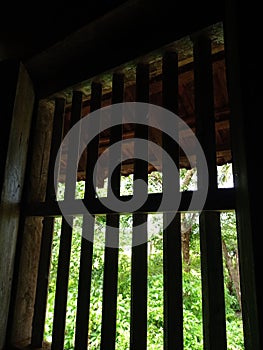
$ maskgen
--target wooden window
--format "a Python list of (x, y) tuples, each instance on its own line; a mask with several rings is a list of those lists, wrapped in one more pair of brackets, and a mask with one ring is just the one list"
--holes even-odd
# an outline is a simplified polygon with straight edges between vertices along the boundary
[[(62, 139), (73, 126), (86, 115), (106, 105), (129, 101), (145, 102), (159, 105), (179, 115), (195, 133), (203, 149), (208, 166), (209, 182), (207, 197), (199, 219), (203, 319), (203, 344), (206, 349), (227, 349), (223, 264), (220, 212), (235, 211), (235, 188), (219, 188), (217, 166), (232, 162), (229, 122), (230, 114), (226, 84), (222, 27), (220, 23), (204, 31), (182, 39), (134, 62), (86, 82), (81, 83), (72, 90), (68, 89), (50, 99), (54, 112), (45, 200), (31, 203), (27, 206), (26, 217), (43, 217), (41, 240), (30, 344), (34, 348), (41, 348), (43, 344), (48, 291), (49, 275), (55, 217), (61, 218), (61, 228), (54, 308), (51, 349), (63, 349), (66, 325), (68, 288), (73, 221), (76, 216), (82, 215), (82, 232), (76, 310), (75, 332), (73, 341), (75, 349), (89, 349), (89, 317), (93, 264), (95, 222), (98, 215), (105, 215), (107, 225), (105, 235), (104, 264), (100, 343), (100, 349), (116, 349), (119, 248), (118, 236), (115, 247), (108, 247), (106, 242), (114, 236), (109, 227), (119, 228), (121, 212), (114, 213), (100, 202), (93, 185), (93, 172), (98, 157), (108, 148), (117, 142), (135, 137), (155, 142), (168, 152), (178, 169), (191, 169), (191, 163), (181, 147), (165, 133), (143, 125), (126, 125), (120, 117), (118, 126), (97, 134), (87, 146), (78, 163), (74, 165), (78, 170), (75, 178), (69, 177), (68, 166), (77, 161), (77, 155), (62, 148), (60, 156), (63, 161), (59, 174), (55, 174), (64, 186), (64, 200), (69, 198), (75, 203), (83, 200), (91, 210), (91, 217), (77, 211), (78, 205), (74, 205), (66, 220), (61, 214), (56, 195), (58, 190), (53, 185), (56, 158)], [(182, 264), (182, 217), (188, 210), (193, 191), (200, 191), (203, 185), (199, 170), (199, 161), (193, 151), (192, 157), (197, 168), (197, 190), (180, 190), (180, 173), (174, 174), (174, 192), (182, 195), (179, 209), (175, 206), (162, 213), (164, 226), (163, 237), (163, 349), (184, 349), (183, 287)], [(156, 212), (162, 193), (146, 193), (147, 200), (141, 208), (132, 214), (132, 238), (131, 265), (130, 336), (129, 349), (147, 349), (148, 262), (147, 223), (149, 214)], [(162, 189), (169, 190), (170, 184), (164, 163), (152, 165), (154, 155), (151, 149), (138, 149), (136, 142), (133, 147), (127, 142), (128, 159), (116, 168), (111, 179), (111, 185), (116, 196), (120, 196), (121, 177), (133, 174), (134, 180), (141, 179), (148, 185), (148, 174), (156, 170), (162, 173)], [(84, 198), (75, 199), (76, 181), (85, 181)], [(109, 171), (106, 164), (97, 177), (97, 188), (107, 178)], [(189, 142), (187, 131), (179, 129), (185, 142)], [(138, 157), (143, 151), (148, 159), (148, 163)], [(110, 165), (112, 155), (109, 150), (108, 161)], [(100, 118), (96, 122), (99, 131)], [(68, 150), (74, 145), (68, 144)], [(139, 239), (141, 244), (134, 244)]]

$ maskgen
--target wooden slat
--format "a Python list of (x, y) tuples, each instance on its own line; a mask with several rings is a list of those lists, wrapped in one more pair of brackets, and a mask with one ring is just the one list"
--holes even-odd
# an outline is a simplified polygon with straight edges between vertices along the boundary
[[(75, 345), (76, 350), (88, 349), (88, 337), (89, 319), (90, 299), (92, 268), (93, 247), (94, 233), (94, 226), (95, 218), (88, 216), (84, 213), (83, 218), (83, 222), (81, 246), (80, 268), (79, 277), (78, 292), (77, 313), (76, 322)], [(99, 136), (99, 129), (100, 121), (98, 117), (96, 128), (97, 126), (98, 134), (87, 146), (87, 161), (86, 168), (85, 191), (84, 197), (89, 201), (95, 198), (95, 190), (93, 186), (93, 170), (98, 157)], [(91, 100), (90, 111), (93, 112), (101, 107), (101, 102), (102, 88), (101, 84), (95, 83), (93, 81), (91, 88)]]
[[(113, 73), (112, 88), (112, 104), (121, 103), (123, 102), (124, 94), (124, 75), (119, 73), (115, 73), (114, 75)], [(116, 139), (119, 139), (119, 134), (118, 136), (116, 132)], [(120, 121), (121, 123), (121, 120)]]
[(163, 78), (162, 81), (163, 106), (169, 110), (174, 113), (178, 113), (178, 54), (175, 52), (166, 52), (163, 58), (162, 67)]
[[(217, 188), (217, 178), (216, 155), (215, 128), (214, 107), (213, 78), (211, 54), (211, 44), (210, 39), (203, 36), (197, 38), (193, 38), (194, 42), (194, 76), (195, 96), (196, 134), (205, 154), (209, 170), (209, 192), (214, 192)], [(198, 175), (199, 170), (197, 166), (197, 180), (198, 182), (197, 187), (202, 189), (202, 177)]]
[[(54, 217), (45, 217), (43, 221), (43, 225), (41, 242), (41, 246), (36, 290), (35, 309), (32, 326), (32, 337), (31, 342), (33, 347), (42, 347), (43, 335), (44, 331), (46, 308), (47, 302), (48, 282), (51, 254), (52, 241), (54, 221)], [(65, 101), (65, 99), (56, 99), (55, 103), (55, 107), (51, 145), (46, 194), (46, 200), (50, 199), (53, 200), (55, 196), (54, 181), (54, 167), (57, 154), (62, 139), (63, 131)]]
[[(133, 246), (132, 251), (131, 283), (131, 315), (130, 338), (130, 350), (143, 350), (147, 349), (147, 238), (147, 214), (133, 214), (133, 238), (132, 243), (137, 245)], [(138, 225), (142, 225), (140, 229), (136, 229)], [(137, 243), (146, 241), (146, 243)]]
[[(86, 169), (85, 192), (84, 198), (95, 198), (95, 189), (93, 185), (93, 172), (96, 162), (98, 158), (99, 140), (99, 135), (100, 121), (98, 117), (97, 123), (94, 127), (97, 131), (96, 135), (87, 146), (87, 155), (88, 159)], [(102, 85), (98, 83), (93, 82), (91, 88), (91, 97), (90, 112), (97, 110), (101, 107)]]
[(76, 322), (75, 345), (75, 349), (78, 350), (87, 349), (88, 343), (89, 312), (90, 304), (90, 298), (92, 270), (93, 245), (94, 233), (94, 218), (83, 216), (82, 232), (81, 249), (80, 266), (79, 277), (78, 290), (77, 313)]
[[(103, 302), (102, 315), (101, 342), (101, 349), (108, 350), (115, 350), (116, 332), (116, 319), (117, 297), (118, 271), (118, 251), (119, 237), (116, 237), (116, 232), (110, 228), (119, 228), (119, 214), (106, 215), (106, 242), (104, 262)], [(123, 101), (124, 89), (124, 76), (115, 74), (113, 77), (112, 96), (112, 103), (118, 103)], [(111, 115), (112, 118), (119, 123), (117, 126), (111, 129), (110, 142), (110, 146), (117, 142), (121, 141), (122, 137), (122, 114), (119, 115)], [(121, 164), (119, 164), (112, 176), (110, 185), (115, 195), (120, 195), (120, 178)], [(119, 152), (109, 152), (109, 163), (111, 164), (115, 157), (120, 158), (121, 156), (121, 144), (118, 151)]]
[[(182, 265), (181, 246), (180, 213), (164, 213), (164, 234), (163, 246), (164, 268), (164, 349), (183, 349), (183, 315), (182, 292)], [(178, 113), (178, 57), (176, 52), (168, 52), (164, 55), (163, 62), (163, 106), (173, 112)], [(163, 192), (174, 191), (175, 195), (179, 195), (180, 185), (179, 172), (173, 175), (173, 183), (169, 183), (167, 171), (170, 171), (166, 166), (164, 157), (163, 162)], [(179, 170), (179, 145), (166, 135), (168, 134), (163, 134), (163, 149), (168, 153)], [(174, 138), (178, 137), (179, 125), (177, 130), (173, 130)]]
[(164, 350), (173, 349), (183, 349), (183, 318), (182, 285), (182, 269), (181, 246), (181, 218), (180, 213), (175, 214), (171, 213), (164, 214), (164, 222), (165, 228), (163, 234), (163, 254), (164, 264), (163, 268), (164, 276)]
[[(219, 213), (203, 211), (200, 216), (200, 238), (201, 260), (202, 286), (203, 323), (204, 343), (204, 347), (208, 349), (222, 350), (227, 348), (226, 339), (225, 309), (224, 290), (221, 233)], [(209, 177), (209, 188), (210, 196), (216, 190), (217, 186), (216, 155), (214, 117), (213, 82), (211, 55), (211, 43), (210, 39), (203, 35), (194, 38), (194, 65), (195, 87), (196, 130), (196, 134), (204, 151), (208, 165)], [(198, 190), (202, 190), (202, 180), (199, 176), (198, 181)], [(197, 171), (198, 169), (198, 158), (197, 160)]]
[[(259, 55), (251, 55), (255, 43), (259, 41), (261, 32), (257, 30), (258, 22), (254, 20), (255, 8), (251, 2), (247, 7), (242, 2), (243, 12), (239, 2), (229, 0), (226, 4), (226, 16), (224, 24), (225, 38), (226, 70), (228, 86), (230, 113), (230, 124), (233, 164), (233, 173), (236, 196), (236, 209), (237, 231), (241, 291), (242, 313), (244, 336), (244, 346), (245, 350), (263, 349), (263, 308), (262, 259), (261, 228), (261, 205), (258, 205), (259, 189), (257, 184), (261, 183), (261, 171), (255, 171), (255, 159), (261, 159), (262, 152), (259, 142), (261, 138), (261, 129), (257, 122), (252, 122), (252, 116), (260, 115), (262, 110), (261, 93), (258, 87), (262, 76), (257, 71), (258, 64), (256, 60), (261, 60)], [(251, 19), (249, 26), (244, 27), (244, 22)], [(246, 47), (244, 51), (244, 36), (250, 39), (246, 41)]]
[[(131, 319), (130, 342), (130, 350), (145, 350), (147, 347), (147, 243), (148, 238), (147, 231), (147, 214), (133, 214), (132, 262), (131, 273)], [(149, 65), (137, 65), (136, 80), (136, 102), (149, 102)], [(141, 156), (148, 157), (148, 146), (144, 149), (140, 149), (135, 141), (134, 150), (134, 156), (135, 160), (134, 167), (134, 180), (141, 179), (148, 184), (148, 163), (136, 158)], [(148, 139), (148, 126), (136, 125), (135, 130), (135, 138)], [(134, 196), (139, 195), (134, 187)], [(142, 225), (142, 229), (138, 229), (138, 225)], [(141, 197), (146, 194), (140, 193)], [(146, 114), (144, 117), (146, 122)]]
[(69, 217), (67, 222), (63, 217), (62, 221), (59, 254), (57, 274), (56, 285), (55, 303), (53, 323), (52, 342), (51, 349), (64, 349), (64, 338), (66, 318), (67, 296), (68, 285), (71, 245), (72, 233), (73, 217)]
[[(101, 330), (101, 344), (100, 349), (107, 350), (111, 350), (115, 349), (116, 333), (116, 321), (117, 299), (118, 266), (118, 248), (105, 246), (105, 250), (104, 259), (105, 259), (104, 268), (103, 291), (102, 325)], [(106, 235), (106, 245), (112, 245), (114, 241), (114, 245), (118, 246), (119, 238), (113, 228), (119, 228), (119, 215), (112, 215), (107, 215), (106, 226), (107, 224)]]
[[(69, 139), (70, 144), (68, 146), (67, 156), (66, 173), (65, 191), (64, 196), (65, 200), (71, 201), (75, 199), (75, 194), (77, 177), (78, 161), (79, 153), (80, 133), (80, 129), (79, 131), (78, 139)], [(72, 105), (70, 121), (70, 129), (79, 122), (81, 118), (82, 104), (82, 95), (83, 95), (81, 91), (73, 91)]]
[[(60, 244), (58, 263), (56, 286), (55, 302), (52, 337), (52, 344), (51, 349), (63, 349), (64, 345), (64, 338), (66, 318), (67, 297), (69, 273), (72, 234), (73, 216), (67, 217), (67, 221), (63, 216), (62, 220)], [(78, 165), (77, 158), (79, 145), (75, 139), (72, 143), (68, 145), (68, 156), (66, 168), (65, 199), (70, 200), (70, 199), (74, 200), (75, 196), (76, 177), (72, 176), (72, 169), (77, 169)], [(70, 127), (72, 127), (81, 119), (82, 93), (74, 90), (73, 96), (72, 109), (71, 114)]]
[[(54, 116), (53, 125), (53, 130), (50, 154), (47, 183), (46, 194), (46, 199), (56, 200), (56, 192), (57, 188), (54, 185), (54, 179), (59, 177), (57, 172), (55, 175), (54, 171), (55, 163), (59, 148), (62, 140), (64, 127), (64, 118), (65, 100), (61, 98), (56, 99)], [(55, 170), (58, 172), (58, 169)]]
[(227, 349), (226, 338), (225, 307), (224, 291), (223, 270), (222, 249), (221, 240), (220, 213), (211, 211), (207, 212), (202, 212), (200, 215), (199, 225), (200, 229), (200, 241), (201, 263), (202, 287), (203, 328), (204, 340), (205, 348), (219, 350)]
[(47, 303), (48, 281), (51, 253), (52, 241), (54, 222), (54, 217), (48, 217), (43, 220), (43, 225), (41, 243), (40, 258), (39, 262), (37, 283), (36, 296), (34, 310), (34, 314), (32, 326), (32, 336), (31, 345), (34, 347), (42, 347), (43, 335), (44, 331), (46, 310)]

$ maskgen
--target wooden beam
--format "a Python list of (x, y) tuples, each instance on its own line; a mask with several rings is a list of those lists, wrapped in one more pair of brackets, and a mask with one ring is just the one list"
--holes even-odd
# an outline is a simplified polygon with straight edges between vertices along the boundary
[[(39, 96), (44, 97), (92, 77), (129, 61), (172, 42), (194, 31), (218, 22), (222, 20), (223, 16), (224, 5), (218, 0), (209, 6), (191, 1), (192, 4), (168, 2), (164, 5), (161, 0), (151, 1), (129, 0), (111, 12), (92, 22), (55, 45), (26, 62), (26, 66), (34, 80)], [(107, 59), (101, 61), (96, 58), (105, 56), (105, 47), (107, 51)], [(134, 31), (134, 23), (136, 23), (136, 31)], [(161, 30), (158, 24), (162, 23)]]
[[(221, 237), (220, 218), (220, 213), (202, 211), (200, 215), (200, 237), (202, 294), (203, 320), (204, 347), (209, 349), (227, 350), (224, 290), (223, 269)], [(196, 120), (196, 135), (201, 145), (206, 158), (208, 169), (209, 192), (215, 192), (217, 188), (216, 150), (215, 137), (214, 101), (213, 90), (213, 77), (211, 55), (211, 40), (207, 37), (205, 33), (193, 37), (194, 51), (195, 100)], [(204, 185), (203, 180), (199, 174), (199, 161), (197, 158), (197, 181), (198, 191), (202, 191)]]
[[(147, 350), (147, 260), (148, 256), (147, 251), (148, 240), (147, 223), (147, 214), (133, 214), (132, 254), (131, 279), (131, 310), (130, 333), (130, 350)], [(134, 167), (134, 182), (138, 179), (143, 180), (147, 185), (144, 193), (139, 193), (135, 186), (134, 189), (134, 196), (142, 196), (146, 198), (148, 194), (148, 163), (139, 158), (148, 159), (148, 149), (147, 145), (143, 150), (135, 141), (134, 150), (134, 156), (135, 160)], [(136, 71), (136, 102), (149, 102), (149, 65), (139, 64)], [(146, 125), (141, 125), (137, 124), (135, 127), (135, 138), (141, 138), (148, 141), (147, 111), (145, 109), (145, 115), (142, 116), (142, 121), (144, 121)]]
[[(106, 217), (106, 231), (104, 265), (103, 297), (102, 319), (101, 334), (101, 350), (114, 350), (116, 341), (116, 328), (117, 306), (118, 261), (119, 245), (119, 238), (116, 232), (119, 228), (119, 214), (108, 214)], [(124, 91), (124, 75), (113, 75), (112, 96), (112, 103), (119, 103), (123, 101)], [(110, 140), (110, 146), (122, 140), (122, 114), (111, 116), (112, 120), (119, 123), (117, 126), (111, 129)], [(107, 185), (111, 187), (115, 195), (120, 195), (120, 180), (121, 164), (119, 164), (113, 173), (110, 183)], [(121, 159), (121, 144), (116, 153), (109, 151), (109, 166), (115, 158)]]
[[(54, 222), (54, 218), (50, 217), (45, 217), (43, 221), (40, 254), (38, 266), (38, 270), (35, 301), (34, 310), (35, 310), (33, 319), (31, 345), (35, 347), (41, 347), (42, 345), (45, 321), (46, 307), (47, 303), (48, 283), (52, 243)], [(55, 200), (54, 175), (54, 169), (56, 157), (58, 151), (62, 140), (64, 116), (65, 99), (56, 99), (53, 121), (53, 126), (48, 171), (48, 175), (46, 193), (46, 199)]]
[[(79, 275), (78, 296), (76, 326), (75, 343), (75, 349), (78, 350), (87, 349), (88, 345), (89, 314), (92, 271), (93, 245), (95, 217), (84, 215), (87, 213), (83, 213), (83, 223), (81, 245), (80, 270)], [(95, 199), (95, 190), (93, 184), (93, 171), (98, 157), (99, 133), (96, 136), (87, 146), (87, 159), (86, 168), (85, 191), (84, 197), (90, 202)], [(93, 82), (91, 85), (91, 113), (101, 107), (101, 103), (102, 85)], [(99, 132), (100, 118), (97, 118), (96, 123), (96, 127)]]
[[(164, 213), (163, 218), (164, 222), (163, 243), (164, 271), (164, 349), (183, 349), (183, 314), (182, 291), (182, 267), (181, 244), (181, 215), (175, 211), (168, 213)], [(174, 113), (178, 114), (178, 56), (176, 52), (167, 52), (163, 58), (163, 106)], [(163, 194), (165, 195), (172, 191), (179, 196), (180, 186), (179, 171), (173, 175), (173, 180), (172, 184), (169, 180), (171, 174), (166, 173), (171, 170), (166, 167), (165, 157), (163, 160)], [(168, 135), (163, 133), (162, 137), (163, 141), (163, 148), (170, 156), (177, 169), (179, 169), (179, 145), (174, 142)], [(174, 139), (179, 138), (179, 125), (177, 130), (173, 130)]]
[[(62, 219), (60, 243), (58, 262), (55, 299), (54, 316), (53, 320), (52, 341), (51, 350), (63, 349), (64, 345), (64, 338), (66, 319), (67, 298), (70, 260), (73, 221), (73, 217), (72, 215), (65, 218), (63, 215)], [(79, 140), (71, 140), (68, 146), (68, 154), (69, 160), (66, 172), (65, 195), (64, 193), (65, 200), (75, 199), (76, 175), (72, 174), (72, 168), (77, 169), (78, 150), (79, 144), (78, 145)], [(70, 124), (71, 129), (81, 118), (82, 92), (74, 91), (73, 97), (73, 101)]]
[[(259, 87), (261, 78), (257, 68), (261, 66), (261, 56), (253, 54), (256, 43), (261, 40), (261, 34), (258, 30), (258, 21), (254, 19), (258, 8), (256, 1), (251, 1), (248, 7), (235, 0), (226, 1), (225, 35), (226, 57), (226, 69), (228, 85), (230, 110), (230, 125), (232, 144), (234, 184), (236, 189), (236, 211), (239, 257), (243, 326), (244, 324), (244, 348), (248, 350), (263, 349), (263, 307), (262, 266), (261, 231), (261, 222), (260, 218), (262, 214), (260, 202), (261, 200), (259, 188), (262, 176), (254, 162), (261, 159), (261, 151), (260, 142), (262, 135), (257, 119), (251, 117), (260, 115), (262, 108), (262, 99)], [(244, 27), (245, 20), (249, 25)]]
[[(32, 333), (32, 326), (34, 314), (34, 309), (38, 271), (43, 223), (43, 217), (26, 217), (22, 215), (20, 221), (19, 238), (16, 253), (16, 267), (14, 273), (14, 281), (12, 289), (13, 298), (11, 302), (12, 306), (10, 314), (8, 327), (10, 344), (20, 344), (22, 340), (24, 346), (30, 344)], [(47, 174), (52, 133), (52, 127), (54, 112), (54, 102), (40, 101), (35, 105), (33, 114), (27, 159), (26, 179), (31, 179), (25, 182), (21, 207), (22, 209), (27, 200), (40, 201), (44, 200), (46, 196)]]
[(0, 114), (2, 126), (0, 134), (0, 144), (1, 148), (0, 153), (0, 215), (0, 295), (1, 302), (0, 317), (0, 349), (4, 347), (6, 336), (8, 315), (10, 302), (17, 240), (20, 215), (20, 207), (22, 195), (26, 165), (28, 145), (35, 95), (33, 86), (29, 76), (25, 68), (21, 63), (13, 61), (5, 61), (0, 63)]

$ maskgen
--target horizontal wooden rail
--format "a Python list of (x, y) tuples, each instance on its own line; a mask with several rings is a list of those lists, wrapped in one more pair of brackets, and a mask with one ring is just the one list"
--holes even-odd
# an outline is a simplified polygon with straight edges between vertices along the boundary
[[(234, 188), (223, 189), (223, 188), (212, 192), (208, 195), (203, 210), (224, 211), (235, 209), (235, 193)], [(90, 200), (78, 199), (72, 200), (71, 212), (69, 213), (72, 215), (82, 215), (85, 211), (85, 207), (87, 208), (90, 214), (95, 215), (114, 213), (111, 209), (102, 204), (98, 198), (88, 199)], [(61, 216), (61, 211), (57, 201), (46, 201), (48, 202), (30, 203), (24, 209), (25, 216)], [(159, 208), (162, 198), (162, 193), (154, 193), (148, 195), (148, 199), (142, 207), (135, 211), (137, 213), (153, 213), (160, 212)], [(175, 208), (171, 207), (167, 208), (166, 212), (172, 212), (176, 210), (181, 211), (188, 211), (189, 206), (193, 193), (192, 191), (181, 192), (181, 200), (179, 208)], [(129, 196), (120, 196), (117, 198), (122, 199), (124, 203), (132, 198), (130, 194)], [(125, 212), (120, 212), (117, 214), (128, 214)], [(194, 208), (192, 209), (198, 211), (199, 208)], [(62, 200), (59, 204), (63, 204)]]

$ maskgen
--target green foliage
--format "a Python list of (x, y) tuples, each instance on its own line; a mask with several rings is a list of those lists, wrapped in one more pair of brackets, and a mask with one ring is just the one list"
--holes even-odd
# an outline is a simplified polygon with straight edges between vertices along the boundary
[[(184, 327), (184, 350), (203, 350), (202, 309), (202, 300), (199, 237), (197, 219), (193, 224), (190, 240), (190, 269), (183, 268), (183, 305)], [(163, 255), (162, 251), (163, 239), (159, 216), (151, 218), (153, 225), (157, 230), (149, 243), (148, 270), (148, 340), (147, 349), (156, 350), (163, 348), (163, 330), (164, 326), (163, 307)], [(119, 256), (117, 319), (116, 349), (125, 350), (129, 348), (130, 327), (131, 271), (131, 253), (129, 249), (119, 249)], [(65, 349), (74, 349), (74, 340), (77, 298), (82, 218), (75, 218), (72, 244), (66, 320), (65, 343)], [(102, 247), (94, 247), (91, 293), (90, 321), (89, 326), (89, 348), (93, 350), (100, 349), (100, 342), (103, 278), (104, 254)], [(228, 289), (229, 277), (227, 269), (225, 267), (225, 294), (228, 346), (228, 350), (244, 350), (242, 328), (242, 320), (236, 296)], [(61, 220), (56, 218), (52, 249), (52, 256), (49, 279), (48, 302), (45, 329), (45, 340), (52, 342), (52, 328), (58, 258)], [(227, 244), (230, 254), (235, 252), (237, 248), (234, 213), (222, 213), (222, 234)], [(130, 243), (127, 239), (127, 232), (131, 234), (132, 215), (121, 215), (120, 220), (120, 227), (125, 231), (125, 235), (128, 247)], [(96, 233), (99, 237), (104, 236), (105, 216), (97, 217)], [(149, 179), (149, 184), (152, 184), (153, 192), (159, 192), (161, 177), (155, 174), (155, 179)], [(77, 197), (82, 199), (84, 192), (84, 185), (80, 183)], [(132, 187), (130, 181), (126, 179), (126, 194), (130, 193)]]
[(232, 165), (231, 163), (227, 163), (217, 167), (218, 177), (218, 183), (219, 187), (225, 187), (223, 188), (229, 187), (233, 187), (233, 180)]

